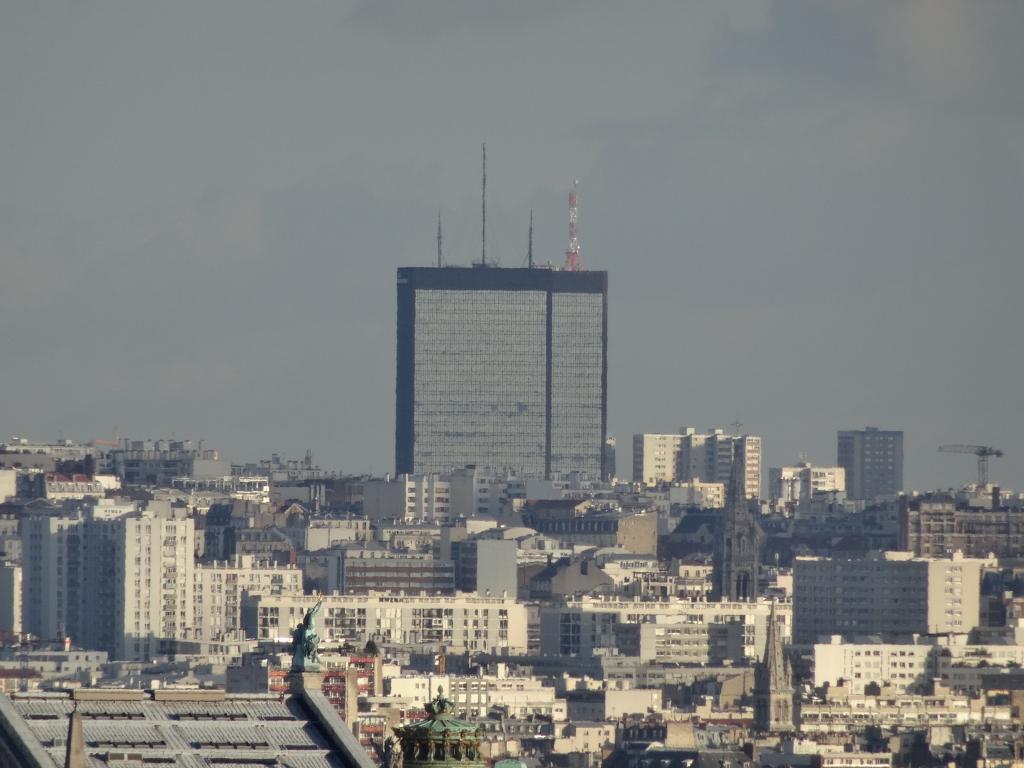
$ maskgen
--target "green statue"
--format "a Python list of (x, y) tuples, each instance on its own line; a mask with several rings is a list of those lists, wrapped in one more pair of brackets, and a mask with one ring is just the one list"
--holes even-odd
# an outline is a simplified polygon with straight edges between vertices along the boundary
[(292, 671), (319, 671), (320, 668), (318, 650), (320, 639), (316, 631), (315, 619), (322, 609), (322, 596), (318, 596), (316, 604), (306, 613), (302, 622), (296, 626), (292, 636), (292, 647), (293, 657), (291, 667)]

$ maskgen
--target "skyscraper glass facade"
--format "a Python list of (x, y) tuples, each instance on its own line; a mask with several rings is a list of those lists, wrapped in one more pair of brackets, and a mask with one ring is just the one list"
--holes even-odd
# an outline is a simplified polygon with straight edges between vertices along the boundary
[(398, 358), (396, 388), (396, 472), (438, 473), (470, 464), (495, 469), (510, 469), (529, 476), (546, 477), (577, 470), (599, 478), (606, 424), (606, 339), (607, 275), (603, 272), (565, 272), (543, 269), (475, 268), (405, 268), (398, 271)]

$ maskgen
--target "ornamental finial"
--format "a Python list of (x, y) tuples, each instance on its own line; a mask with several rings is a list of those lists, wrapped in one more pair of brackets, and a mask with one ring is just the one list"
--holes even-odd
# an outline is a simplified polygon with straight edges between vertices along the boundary
[(438, 716), (451, 712), (454, 708), (454, 703), (450, 700), (444, 697), (443, 686), (439, 685), (437, 696), (428, 708), (433, 715)]

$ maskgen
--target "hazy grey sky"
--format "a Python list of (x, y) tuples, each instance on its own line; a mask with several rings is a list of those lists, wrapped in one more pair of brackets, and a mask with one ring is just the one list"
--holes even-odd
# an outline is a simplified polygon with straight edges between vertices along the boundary
[(873, 425), (907, 430), (907, 487), (949, 486), (974, 478), (973, 458), (936, 454), (942, 442), (981, 442), (1007, 450), (991, 474), (1004, 485), (1024, 486), (1024, 311), (1020, 308), (1024, 277), (1024, 2), (998, 1), (651, 3), (549, 2), (105, 2), (6, 3), (0, 33), (0, 433), (86, 439), (109, 435), (202, 437), (235, 460), (313, 449), (322, 464), (350, 471), (390, 471), (393, 457), (395, 267), (432, 261), (437, 210), (443, 210), (447, 259), (466, 264), (479, 253), (479, 143), (486, 138), (489, 158), (489, 254), (512, 266), (525, 258), (528, 211), (535, 209), (537, 258), (561, 262), (566, 242), (566, 189), (580, 179), (583, 263), (610, 272), (610, 424), (627, 474), (631, 433), (741, 422), (766, 438), (767, 463), (835, 461), (835, 430)]

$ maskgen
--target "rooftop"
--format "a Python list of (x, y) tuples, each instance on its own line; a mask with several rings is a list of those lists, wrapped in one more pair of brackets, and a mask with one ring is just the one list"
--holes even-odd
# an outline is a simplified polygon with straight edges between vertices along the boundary
[(373, 768), (365, 753), (320, 692), (303, 691), (298, 695), (262, 694), (226, 694), (222, 691), (185, 690), (78, 689), (73, 692), (33, 692), (0, 697), (0, 759), (10, 750), (25, 759), (24, 764), (59, 768), (64, 765), (71, 712), (80, 712), (87, 763), (91, 768), (111, 765), (120, 755), (131, 754), (162, 765), (195, 768), (216, 765), (278, 765), (293, 768)]

